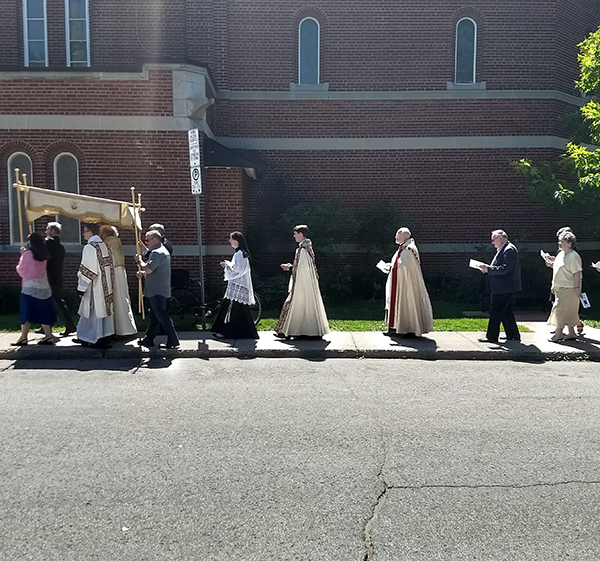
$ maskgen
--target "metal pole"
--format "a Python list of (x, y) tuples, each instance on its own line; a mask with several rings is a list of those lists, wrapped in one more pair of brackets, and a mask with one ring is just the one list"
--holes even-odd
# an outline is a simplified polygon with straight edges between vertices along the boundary
[(202, 237), (201, 226), (200, 203), (200, 194), (195, 194), (196, 204), (197, 221), (198, 237), (199, 265), (201, 288), (202, 323), (202, 330), (206, 330), (206, 318), (204, 278), (203, 257), (203, 252)]

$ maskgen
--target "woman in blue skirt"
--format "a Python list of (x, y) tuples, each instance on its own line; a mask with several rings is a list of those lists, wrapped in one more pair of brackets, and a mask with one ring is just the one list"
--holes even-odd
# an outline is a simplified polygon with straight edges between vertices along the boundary
[(28, 344), (28, 335), (31, 323), (41, 324), (45, 335), (37, 344), (53, 344), (59, 340), (52, 335), (51, 326), (58, 321), (52, 297), (52, 292), (46, 275), (47, 262), (50, 256), (43, 238), (39, 234), (33, 233), (28, 236), (28, 248), (21, 248), (21, 256), (16, 270), (22, 280), (20, 300), (21, 333), (18, 340), (10, 345), (17, 346), (23, 346)]

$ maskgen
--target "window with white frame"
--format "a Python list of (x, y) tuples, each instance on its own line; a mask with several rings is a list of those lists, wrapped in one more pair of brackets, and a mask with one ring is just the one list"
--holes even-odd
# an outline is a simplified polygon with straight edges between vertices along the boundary
[(46, 0), (23, 0), (24, 47), (24, 62), (26, 67), (48, 67), (47, 31), (46, 16)]
[(302, 20), (299, 25), (299, 85), (319, 85), (320, 45), (320, 26), (318, 21), (310, 16)]
[(27, 154), (20, 152), (15, 152), (8, 159), (8, 175), (9, 205), (10, 213), (9, 217), (10, 225), (10, 245), (19, 245), (21, 236), (18, 210), (19, 208), (17, 196), (21, 196), (21, 209), (22, 225), (23, 229), (22, 233), (25, 239), (29, 231), (25, 216), (23, 194), (18, 192), (13, 186), (16, 181), (15, 169), (19, 169), (19, 178), (22, 182), (22, 175), (26, 174), (27, 185), (33, 185), (32, 164), (31, 160)]
[(477, 27), (475, 21), (470, 18), (464, 18), (459, 20), (456, 26), (455, 57), (455, 84), (474, 84), (476, 80), (476, 58), (477, 36)]
[[(55, 190), (70, 193), (79, 194), (79, 177), (78, 162), (75, 156), (69, 153), (60, 153), (54, 160), (54, 184)], [(62, 226), (61, 237), (62, 242), (68, 244), (81, 244), (81, 231), (80, 222), (74, 219), (61, 216), (57, 216), (56, 221), (60, 222)]]
[(88, 0), (65, 0), (66, 44), (67, 42), (67, 66), (72, 67), (90, 67), (89, 19), (89, 9)]

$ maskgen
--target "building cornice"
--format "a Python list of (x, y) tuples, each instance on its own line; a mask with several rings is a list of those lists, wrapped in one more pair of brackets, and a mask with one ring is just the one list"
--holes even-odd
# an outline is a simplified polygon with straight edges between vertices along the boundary
[(217, 141), (232, 149), (239, 149), (273, 151), (328, 151), (337, 150), (344, 151), (427, 150), (486, 149), (490, 150), (505, 149), (550, 149), (565, 150), (568, 140), (557, 136), (512, 136), (508, 135), (490, 136), (471, 136), (406, 137), (338, 138), (248, 138), (216, 137)]
[(153, 62), (155, 63), (144, 63), (139, 71), (130, 69), (124, 70), (73, 69), (69, 68), (61, 69), (34, 70), (27, 68), (20, 70), (10, 70), (0, 71), (0, 81), (31, 80), (89, 80), (118, 81), (142, 81), (149, 80), (151, 71), (166, 71), (171, 72), (182, 71), (203, 76), (208, 86), (208, 92), (214, 98), (217, 88), (207, 67), (186, 63)]
[(217, 100), (230, 101), (411, 101), (476, 100), (554, 100), (581, 107), (585, 102), (585, 98), (555, 90), (493, 90), (455, 89), (457, 90), (389, 91), (286, 91), (253, 91), (221, 90), (217, 91)]
[(62, 130), (85, 131), (129, 131), (133, 132), (156, 131), (176, 131), (185, 132), (192, 128), (198, 128), (209, 137), (231, 149), (263, 150), (274, 151), (321, 151), (409, 150), (488, 149), (512, 149), (535, 148), (565, 150), (568, 139), (549, 135), (515, 135), (411, 137), (354, 137), (286, 138), (280, 137), (268, 138), (228, 137), (216, 136), (204, 118), (198, 120), (184, 117), (99, 116), (61, 115), (0, 115), (0, 130)]

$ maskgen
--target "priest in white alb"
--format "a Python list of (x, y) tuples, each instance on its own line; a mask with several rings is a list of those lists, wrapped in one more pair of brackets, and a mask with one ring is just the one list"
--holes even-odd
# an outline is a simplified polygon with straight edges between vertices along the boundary
[(111, 251), (99, 235), (99, 224), (84, 224), (83, 229), (84, 238), (87, 242), (83, 249), (82, 258), (78, 273), (78, 291), (81, 296), (81, 300), (78, 312), (80, 317), (77, 327), (77, 337), (75, 341), (86, 346), (103, 347), (109, 346), (111, 337), (115, 334), (114, 315), (114, 263)]
[(425, 333), (433, 331), (433, 315), (430, 299), (423, 278), (421, 270), (419, 252), (408, 228), (402, 227), (396, 233), (395, 241), (400, 246), (393, 257), (392, 262), (386, 265), (388, 276), (386, 287), (386, 321), (388, 328), (386, 335), (420, 336)]

